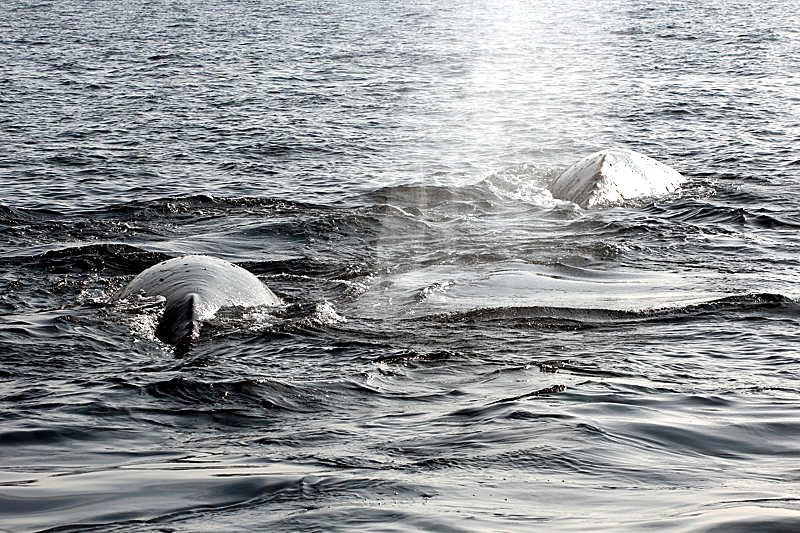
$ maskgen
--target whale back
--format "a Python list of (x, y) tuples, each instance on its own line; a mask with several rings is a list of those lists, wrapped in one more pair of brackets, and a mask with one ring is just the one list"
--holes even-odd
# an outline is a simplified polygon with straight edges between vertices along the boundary
[(629, 150), (617, 149), (598, 152), (581, 159), (561, 173), (551, 184), (549, 189), (554, 198), (571, 201), (585, 208), (596, 206), (611, 205), (627, 200), (641, 197), (660, 196), (676, 190), (685, 182), (685, 178), (677, 171), (668, 166), (640, 153)]
[(203, 255), (191, 255), (165, 261), (147, 269), (138, 275), (125, 287), (112, 297), (112, 301), (119, 300), (139, 294), (164, 297), (166, 301), (165, 311), (159, 321), (155, 335), (165, 343), (180, 345), (197, 337), (201, 321), (211, 319), (220, 308), (230, 306), (250, 307), (264, 305), (277, 305), (281, 300), (255, 276), (243, 268), (223, 260)]

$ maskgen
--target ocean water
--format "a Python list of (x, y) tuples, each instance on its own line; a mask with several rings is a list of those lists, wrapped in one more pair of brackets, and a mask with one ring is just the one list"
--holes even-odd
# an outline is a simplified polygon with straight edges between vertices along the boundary
[[(41, 1), (4, 0), (0, 12), (0, 531), (239, 532), (800, 532), (800, 526), (800, 63), (800, 4), (789, 0), (739, 2), (732, 0), (401, 1)], [(248, 268), (284, 300), (277, 309), (225, 309), (203, 327), (193, 350), (181, 358), (153, 336), (159, 309), (107, 301), (137, 273), (161, 260), (189, 253), (211, 254)], [(680, 170), (690, 182), (671, 196), (588, 210), (550, 196), (546, 186), (562, 169), (591, 152), (612, 147), (635, 149)]]

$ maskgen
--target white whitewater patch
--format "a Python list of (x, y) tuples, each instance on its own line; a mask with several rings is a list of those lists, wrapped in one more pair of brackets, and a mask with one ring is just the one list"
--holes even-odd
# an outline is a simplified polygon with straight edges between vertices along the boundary
[(554, 203), (554, 199), (547, 186), (552, 179), (553, 171), (530, 164), (522, 164), (499, 171), (486, 177), (483, 182), (492, 193), (502, 198), (529, 203), (542, 207), (551, 207)]
[(337, 313), (334, 305), (326, 300), (324, 300), (315, 305), (314, 312), (303, 321), (308, 325), (313, 326), (327, 326), (342, 323), (346, 323), (347, 319)]
[(249, 331), (255, 333), (265, 331), (272, 328), (281, 323), (281, 319), (275, 316), (274, 308), (256, 308), (256, 310), (250, 311), (243, 313), (241, 319), (247, 327), (245, 328)]
[(166, 298), (160, 295), (148, 296), (138, 293), (113, 301), (111, 305), (114, 312), (110, 315), (116, 320), (126, 325), (135, 342), (141, 339), (156, 341), (155, 331), (159, 320), (164, 311), (166, 304)]

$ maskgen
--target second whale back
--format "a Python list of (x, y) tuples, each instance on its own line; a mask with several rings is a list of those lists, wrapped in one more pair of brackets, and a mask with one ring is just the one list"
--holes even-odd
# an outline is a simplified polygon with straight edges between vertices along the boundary
[(680, 173), (668, 166), (638, 152), (622, 149), (612, 149), (598, 152), (585, 157), (569, 167), (552, 182), (549, 189), (554, 198), (571, 201), (584, 208), (612, 205), (630, 199), (642, 197), (657, 197), (677, 190), (686, 180)]

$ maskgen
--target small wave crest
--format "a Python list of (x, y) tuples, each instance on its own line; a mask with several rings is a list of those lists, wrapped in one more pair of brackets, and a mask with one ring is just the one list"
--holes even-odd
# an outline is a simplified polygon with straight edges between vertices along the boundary
[(416, 302), (421, 303), (427, 300), (437, 293), (445, 293), (451, 286), (455, 284), (455, 281), (449, 280), (448, 281), (438, 282), (434, 283), (419, 290), (416, 296)]
[(162, 380), (141, 386), (143, 393), (153, 397), (173, 402), (200, 411), (213, 407), (215, 413), (227, 409), (233, 417), (239, 409), (246, 409), (254, 417), (265, 409), (303, 412), (312, 411), (319, 408), (314, 389), (268, 379), (216, 380), (185, 376), (179, 376), (166, 380)]
[(734, 295), (705, 302), (651, 309), (635, 310), (619, 310), (595, 308), (552, 307), (544, 306), (504, 307), (479, 308), (465, 311), (458, 311), (426, 317), (418, 317), (414, 320), (436, 320), (445, 323), (467, 323), (472, 322), (488, 324), (494, 322), (501, 322), (509, 326), (515, 324), (529, 328), (540, 329), (561, 329), (572, 330), (627, 323), (679, 321), (712, 313), (740, 314), (772, 312), (796, 317), (800, 312), (800, 305), (794, 300), (783, 295), (766, 293)]

